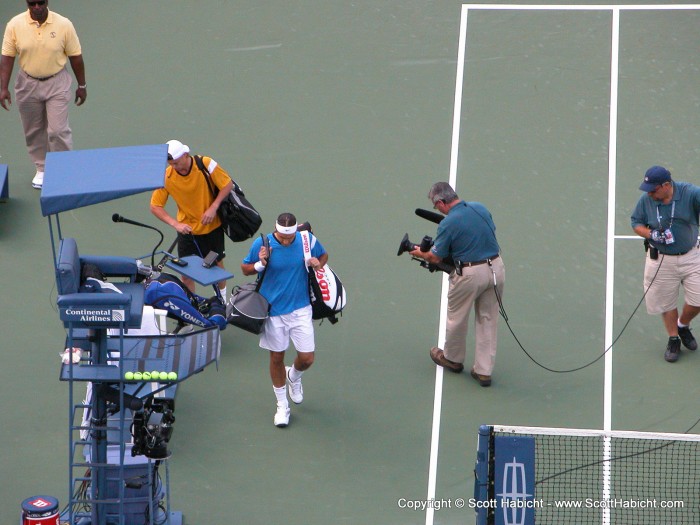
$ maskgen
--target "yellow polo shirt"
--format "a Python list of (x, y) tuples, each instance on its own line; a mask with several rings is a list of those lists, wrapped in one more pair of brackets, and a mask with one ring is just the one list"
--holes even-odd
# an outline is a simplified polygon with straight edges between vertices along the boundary
[[(165, 207), (169, 196), (173, 197), (177, 205), (177, 221), (189, 225), (196, 236), (206, 234), (221, 226), (221, 221), (217, 215), (211, 223), (205, 225), (201, 223), (201, 216), (214, 201), (214, 197), (206, 181), (204, 172), (200, 171), (193, 158), (190, 173), (185, 176), (180, 175), (170, 165), (166, 170), (164, 187), (156, 190), (152, 193), (151, 204), (155, 206)], [(210, 157), (203, 156), (202, 159), (204, 164), (210, 172), (213, 184), (216, 188), (221, 189), (231, 182), (230, 176)]]
[(64, 68), (69, 57), (82, 55), (80, 43), (74, 27), (70, 20), (54, 12), (49, 11), (47, 19), (41, 26), (37, 26), (37, 22), (33, 20), (28, 10), (10, 19), (6, 27), (2, 45), (2, 55), (13, 57), (19, 56), (19, 66), (30, 76), (39, 78), (48, 77), (56, 74)]

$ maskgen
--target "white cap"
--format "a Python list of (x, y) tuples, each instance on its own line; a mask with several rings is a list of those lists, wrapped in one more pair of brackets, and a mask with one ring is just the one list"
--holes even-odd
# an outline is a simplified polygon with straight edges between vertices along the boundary
[(173, 159), (171, 160), (176, 160), (183, 156), (185, 153), (189, 153), (190, 150), (188, 146), (184, 144), (177, 140), (170, 140), (165, 143), (168, 145), (168, 155)]

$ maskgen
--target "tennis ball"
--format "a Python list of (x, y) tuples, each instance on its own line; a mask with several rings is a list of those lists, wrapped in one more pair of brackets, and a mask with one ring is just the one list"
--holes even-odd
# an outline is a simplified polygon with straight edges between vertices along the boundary
[(143, 380), (142, 379), (142, 373), (138, 371), (133, 373), (133, 379), (137, 381)]
[(133, 372), (129, 371), (124, 374), (124, 379), (128, 381), (130, 381), (134, 379), (134, 375)]
[(150, 380), (151, 378), (151, 373), (147, 371), (144, 371), (142, 374), (142, 379), (145, 380)]
[(177, 380), (178, 376), (176, 372), (175, 373), (174, 371), (167, 374), (167, 379), (170, 380)]
[(154, 380), (158, 380), (159, 376), (159, 371), (155, 370), (151, 371), (151, 378)]
[(164, 381), (168, 379), (168, 373), (164, 371), (161, 371), (159, 374), (159, 379), (162, 381)]

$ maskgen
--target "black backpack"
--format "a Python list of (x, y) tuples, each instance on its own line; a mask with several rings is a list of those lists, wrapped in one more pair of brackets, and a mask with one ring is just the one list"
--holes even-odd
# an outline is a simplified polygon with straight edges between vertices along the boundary
[[(259, 229), (262, 223), (262, 219), (260, 215), (250, 202), (246, 198), (244, 193), (238, 184), (233, 180), (233, 188), (228, 196), (222, 201), (217, 213), (222, 223), (225, 234), (234, 242), (239, 242), (244, 241), (252, 237)], [(218, 194), (211, 180), (209, 172), (203, 161), (201, 156), (193, 155), (199, 169), (203, 172), (212, 195), (216, 198)]]

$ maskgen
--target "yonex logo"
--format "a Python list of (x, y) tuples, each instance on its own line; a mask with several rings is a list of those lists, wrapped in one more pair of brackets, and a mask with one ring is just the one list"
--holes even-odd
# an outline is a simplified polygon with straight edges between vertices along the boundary
[(186, 311), (181, 308), (176, 304), (170, 301), (164, 301), (163, 306), (172, 312), (176, 316), (189, 323), (194, 324), (200, 326), (207, 326), (203, 320), (196, 317), (192, 314)]

